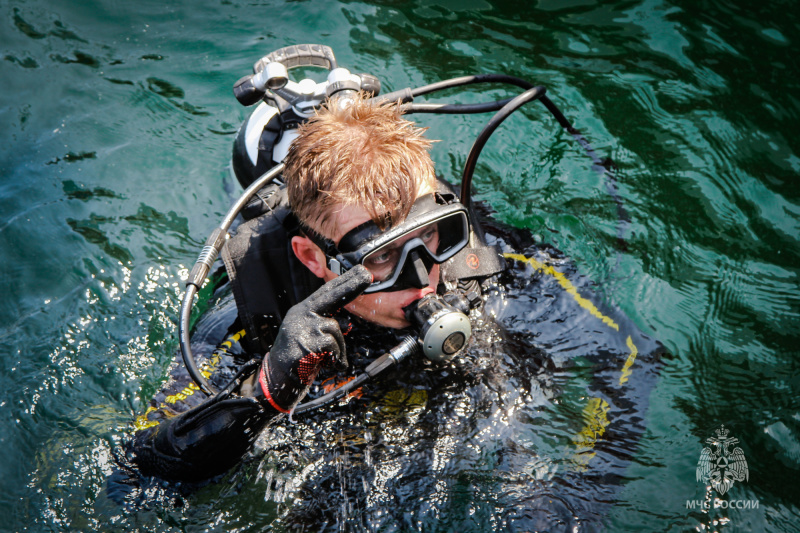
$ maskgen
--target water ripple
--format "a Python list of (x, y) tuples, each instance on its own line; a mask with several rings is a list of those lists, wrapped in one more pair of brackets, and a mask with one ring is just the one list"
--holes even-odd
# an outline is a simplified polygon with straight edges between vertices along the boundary
[[(790, 475), (799, 469), (798, 380), (800, 220), (797, 81), (796, 11), (778, 3), (570, 2), (547, 0), (522, 8), (495, 2), (315, 3), (303, 2), (173, 2), (147, 6), (107, 1), (62, 4), (31, 0), (4, 7), (1, 55), (4, 75), (0, 202), (3, 286), (0, 373), (3, 500), (9, 529), (64, 530), (286, 529), (375, 531), (534, 530), (557, 524), (589, 529), (602, 513), (610, 530), (795, 530), (800, 498)], [(480, 72), (507, 72), (548, 86), (548, 94), (602, 154), (617, 162), (617, 192), (628, 214), (624, 250), (617, 247), (618, 211), (580, 150), (538, 105), (527, 107), (501, 127), (479, 163), (475, 184), (479, 196), (507, 223), (531, 230), (535, 245), (555, 244), (573, 261), (552, 260), (593, 282), (585, 290), (618, 304), (635, 323), (652, 331), (674, 352), (652, 393), (649, 414), (623, 413), (619, 424), (648, 428), (638, 441), (623, 435), (598, 443), (592, 460), (605, 466), (619, 459), (629, 467), (607, 475), (624, 481), (620, 492), (596, 478), (588, 481), (575, 472), (576, 432), (602, 418), (604, 401), (614, 416), (626, 403), (593, 384), (625, 360), (619, 354), (592, 364), (568, 356), (585, 350), (586, 339), (542, 334), (536, 326), (555, 315), (553, 294), (536, 294), (529, 285), (539, 279), (528, 271), (514, 298), (499, 292), (489, 306), (506, 330), (505, 335), (480, 322), (488, 344), (445, 370), (420, 365), (418, 374), (396, 374), (398, 388), (333, 408), (319, 425), (275, 426), (262, 438), (270, 452), (185, 500), (159, 485), (146, 488), (148, 507), (131, 513), (108, 502), (103, 487), (115, 451), (134, 416), (159, 387), (176, 352), (175, 324), (186, 268), (230, 201), (223, 191), (232, 133), (247, 113), (231, 98), (230, 85), (263, 53), (297, 41), (331, 44), (343, 66), (378, 75), (389, 90)], [(759, 499), (759, 511), (687, 510), (686, 498), (706, 497), (693, 472), (707, 433), (722, 423), (736, 429), (752, 469), (737, 497)], [(437, 139), (436, 170), (456, 182), (470, 145), (488, 117), (423, 118)], [(441, 96), (475, 101), (511, 93), (481, 86)], [(558, 358), (543, 357), (537, 343), (564, 350)], [(646, 380), (658, 370), (633, 375)]]

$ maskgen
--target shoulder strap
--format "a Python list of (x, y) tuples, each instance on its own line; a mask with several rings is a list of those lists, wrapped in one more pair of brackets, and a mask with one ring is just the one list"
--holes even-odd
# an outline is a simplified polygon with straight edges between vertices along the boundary
[(264, 213), (241, 224), (237, 229), (236, 234), (227, 241), (222, 251), (222, 257), (230, 278), (240, 318), (247, 332), (246, 338), (246, 350), (264, 353), (270, 348), (283, 318), (288, 310), (320, 286), (321, 282), (302, 265), (291, 250), (290, 241), (294, 218), (288, 206), (285, 189), (283, 187), (264, 195), (266, 208)]

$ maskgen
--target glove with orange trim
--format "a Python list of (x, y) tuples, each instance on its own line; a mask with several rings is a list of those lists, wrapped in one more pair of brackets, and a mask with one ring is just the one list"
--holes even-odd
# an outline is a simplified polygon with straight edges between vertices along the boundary
[(327, 283), (303, 301), (291, 308), (285, 318), (270, 352), (264, 358), (259, 375), (259, 383), (265, 398), (272, 407), (281, 412), (287, 413), (305, 394), (321, 368), (333, 364), (343, 368), (347, 367), (345, 344), (339, 322), (330, 315), (351, 302), (372, 283), (372, 274), (364, 267), (359, 265)]

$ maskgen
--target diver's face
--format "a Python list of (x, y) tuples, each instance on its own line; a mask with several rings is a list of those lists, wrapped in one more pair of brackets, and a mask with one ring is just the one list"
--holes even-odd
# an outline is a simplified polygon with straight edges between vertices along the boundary
[[(345, 307), (350, 312), (368, 321), (384, 326), (399, 329), (410, 325), (405, 316), (403, 308), (426, 295), (434, 292), (439, 282), (440, 268), (436, 263), (429, 273), (429, 285), (423, 289), (413, 288), (388, 292), (379, 292), (361, 295)], [(330, 237), (337, 245), (342, 237), (352, 230), (370, 219), (366, 211), (358, 206), (351, 206), (340, 209), (335, 215), (336, 234)], [(323, 278), (326, 282), (337, 277), (326, 267)], [(426, 187), (419, 191), (419, 196), (433, 192), (430, 188)], [(419, 235), (409, 235), (401, 241), (404, 241)]]

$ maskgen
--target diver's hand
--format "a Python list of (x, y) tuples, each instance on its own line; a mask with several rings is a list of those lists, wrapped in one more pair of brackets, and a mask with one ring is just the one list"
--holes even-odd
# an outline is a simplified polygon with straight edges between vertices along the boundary
[(259, 375), (259, 383), (268, 402), (279, 411), (286, 412), (304, 396), (322, 366), (335, 363), (346, 368), (347, 364), (344, 339), (338, 321), (329, 316), (352, 301), (372, 283), (372, 274), (364, 267), (359, 265), (328, 282), (303, 301), (291, 308), (284, 319), (272, 348), (265, 357)]

